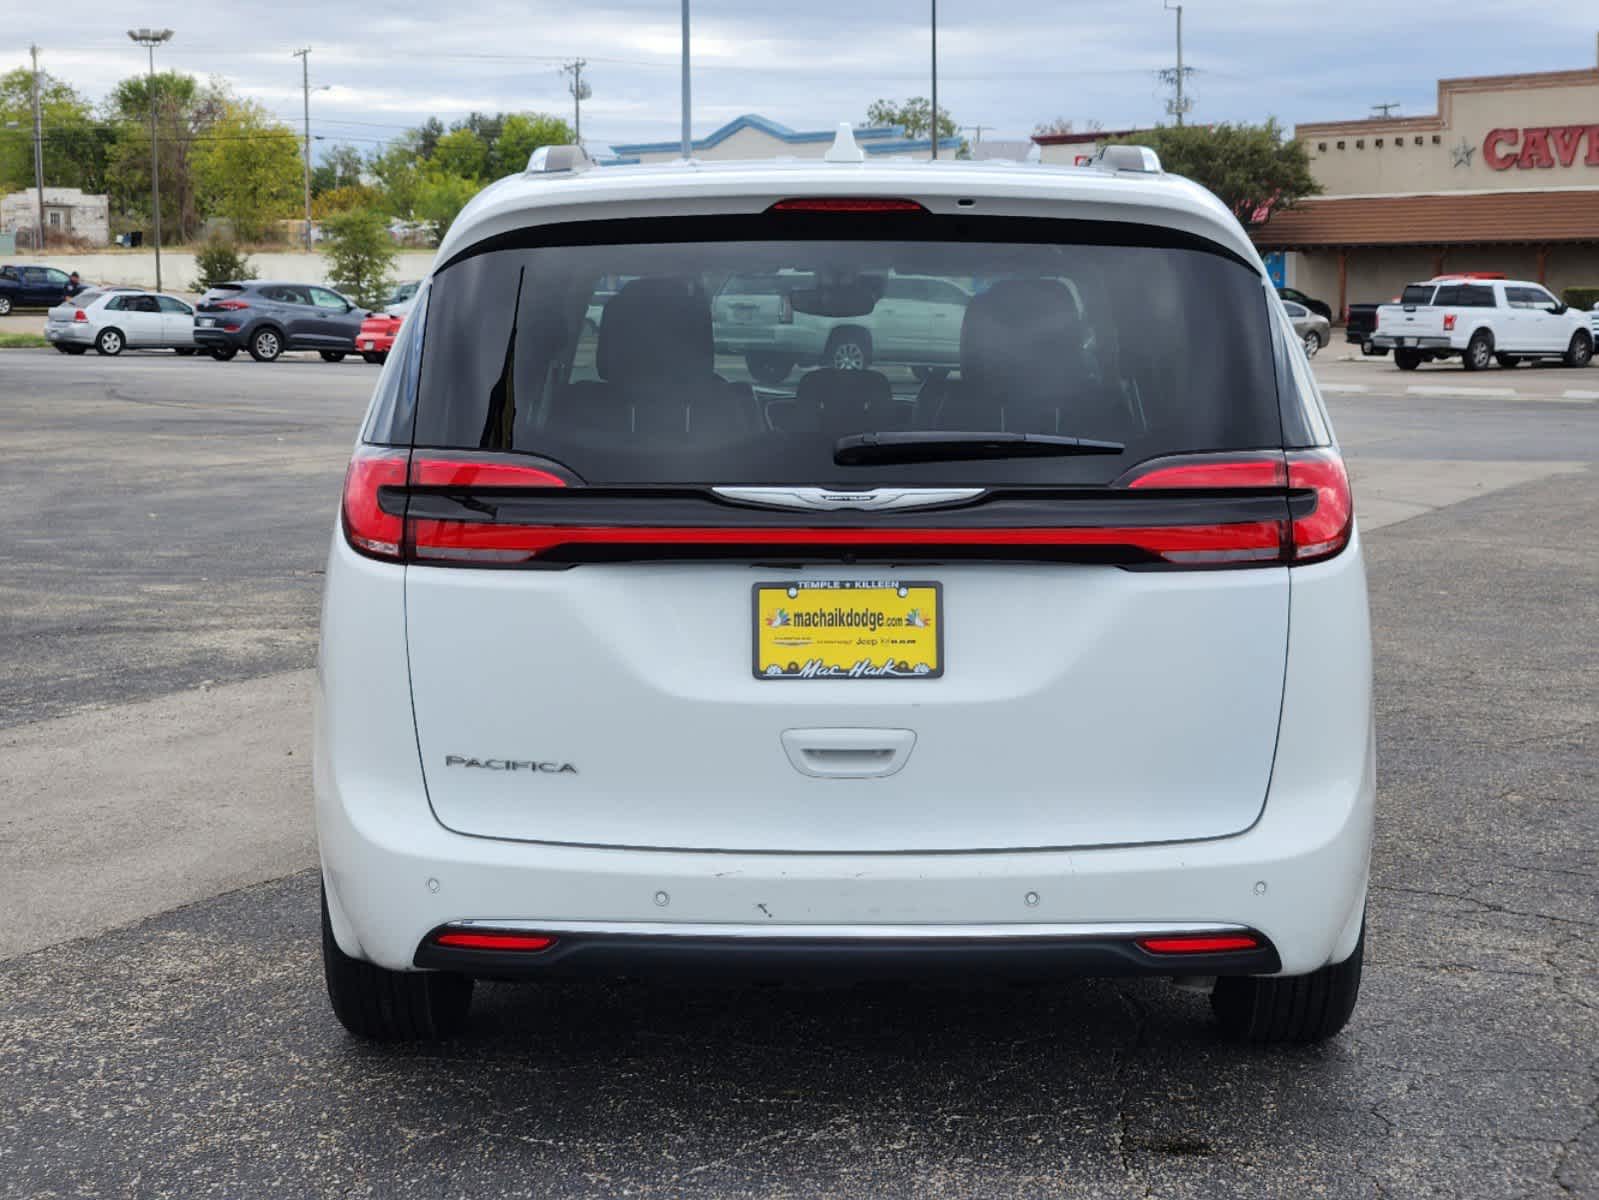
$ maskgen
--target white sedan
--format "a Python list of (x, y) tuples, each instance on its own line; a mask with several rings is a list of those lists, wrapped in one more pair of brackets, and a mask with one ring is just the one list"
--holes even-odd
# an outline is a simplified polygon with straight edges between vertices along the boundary
[(195, 353), (193, 308), (175, 296), (122, 289), (90, 289), (48, 310), (44, 336), (63, 354), (82, 354), (92, 346), (100, 355), (116, 356), (126, 349), (173, 349), (184, 355)]

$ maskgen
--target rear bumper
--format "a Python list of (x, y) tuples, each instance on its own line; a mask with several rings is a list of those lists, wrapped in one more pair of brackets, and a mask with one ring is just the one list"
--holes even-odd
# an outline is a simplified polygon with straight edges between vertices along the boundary
[(1382, 334), (1373, 334), (1370, 339), (1374, 346), (1385, 348), (1412, 348), (1431, 351), (1448, 351), (1453, 349), (1449, 338), (1434, 336), (1413, 336)]
[(203, 327), (195, 326), (193, 333), (194, 341), (197, 346), (204, 348), (218, 347), (222, 348), (243, 349), (247, 343), (247, 331), (244, 327), (232, 332), (218, 327)]
[(90, 345), (93, 340), (93, 333), (88, 324), (83, 322), (62, 323), (60, 324), (47, 322), (44, 331), (45, 340), (54, 343)]
[[(434, 930), (462, 922), (550, 931), (576, 930), (572, 960), (682, 955), (681, 963), (747, 953), (750, 946), (792, 956), (800, 933), (811, 956), (843, 952), (858, 960), (906, 954), (873, 931), (910, 926), (926, 963), (961, 941), (960, 950), (1050, 960), (1059, 971), (1115, 972), (1131, 966), (1169, 976), (1270, 970), (1299, 975), (1349, 956), (1359, 934), (1366, 892), (1375, 789), (1365, 580), (1358, 536), (1337, 559), (1294, 570), (1288, 670), (1270, 791), (1258, 821), (1242, 833), (1212, 840), (1074, 850), (925, 853), (782, 853), (639, 850), (507, 841), (453, 833), (433, 818), (418, 759), (405, 654), (404, 568), (359, 558), (336, 536), (328, 567), (318, 685), (314, 774), (320, 850), (334, 934), (346, 953), (394, 970), (458, 964), (418, 953)], [(1051, 929), (1108, 924), (1157, 930), (1241, 928), (1260, 932), (1278, 959), (1223, 966), (1186, 961), (1142, 963), (1090, 933), (1062, 945)], [(660, 943), (663, 922), (678, 940)]]

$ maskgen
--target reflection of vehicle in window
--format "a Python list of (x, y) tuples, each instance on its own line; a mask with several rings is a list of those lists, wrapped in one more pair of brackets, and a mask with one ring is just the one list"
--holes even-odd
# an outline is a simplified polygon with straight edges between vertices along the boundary
[(949, 279), (895, 274), (875, 281), (878, 297), (870, 310), (850, 318), (833, 318), (797, 311), (792, 294), (814, 286), (815, 277), (798, 271), (785, 274), (736, 275), (717, 294), (712, 307), (715, 342), (720, 353), (745, 355), (747, 367), (757, 383), (782, 383), (796, 365), (824, 364), (842, 370), (861, 370), (874, 363), (915, 366), (923, 376), (933, 369), (946, 369), (957, 364), (959, 327), (971, 294)]
[[(1254, 1041), (1320, 1040), (1344, 1026), (1358, 992), (1373, 798), (1369, 637), (1363, 568), (1346, 476), (1311, 374), (1246, 233), (1215, 199), (1129, 152), (1138, 172), (876, 162), (753, 164), (724, 172), (621, 166), (585, 172), (563, 148), (558, 184), (530, 170), (457, 219), (389, 357), (350, 466), (325, 587), (315, 780), (324, 882), (323, 959), (334, 1012), (355, 1033), (376, 1038), (430, 1037), (461, 1025), (477, 978), (545, 979), (565, 971), (745, 965), (776, 974), (838, 967), (1206, 977), (1223, 1026)], [(733, 356), (776, 352), (734, 331), (752, 324), (793, 333), (786, 379)], [(870, 334), (859, 355), (828, 355), (842, 328)]]

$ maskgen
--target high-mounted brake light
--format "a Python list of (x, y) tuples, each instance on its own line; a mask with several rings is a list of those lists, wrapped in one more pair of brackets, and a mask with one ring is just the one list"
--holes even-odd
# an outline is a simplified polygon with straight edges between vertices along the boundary
[(1253, 935), (1241, 934), (1237, 935), (1187, 935), (1139, 938), (1136, 944), (1141, 948), (1153, 954), (1202, 954), (1232, 952), (1261, 949), (1261, 941)]
[(913, 200), (902, 198), (863, 197), (803, 197), (780, 200), (769, 207), (769, 212), (856, 213), (913, 212), (926, 212), (924, 206)]
[(548, 949), (556, 944), (557, 940), (554, 936), (521, 934), (489, 931), (482, 932), (448, 931), (435, 935), (433, 940), (436, 945), (449, 948), (520, 952), (540, 952)]

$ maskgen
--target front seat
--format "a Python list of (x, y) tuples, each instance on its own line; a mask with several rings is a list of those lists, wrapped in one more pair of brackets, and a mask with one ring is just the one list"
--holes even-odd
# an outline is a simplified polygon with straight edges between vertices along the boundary
[(885, 375), (875, 370), (851, 370), (832, 368), (816, 368), (801, 376), (793, 403), (794, 428), (839, 435), (899, 428), (903, 423), (896, 412), (891, 388)]

